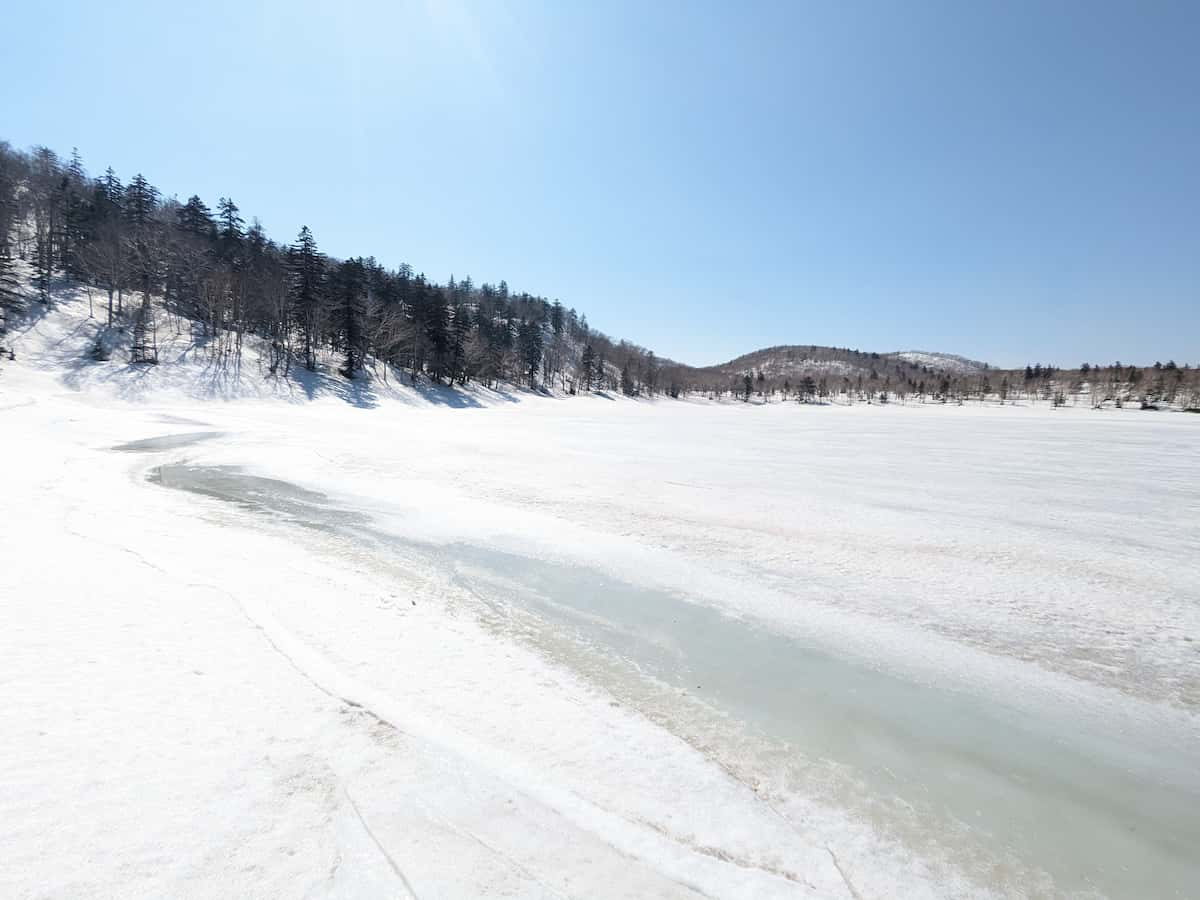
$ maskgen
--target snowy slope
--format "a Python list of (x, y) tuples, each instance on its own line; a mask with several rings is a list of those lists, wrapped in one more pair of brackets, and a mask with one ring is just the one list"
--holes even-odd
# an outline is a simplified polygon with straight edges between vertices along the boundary
[(953, 354), (922, 351), (902, 351), (886, 354), (890, 358), (901, 359), (916, 365), (956, 374), (972, 374), (984, 371), (990, 368), (988, 364)]
[[(421, 377), (414, 385), (405, 374), (370, 359), (366, 373), (351, 381), (336, 372), (343, 360), (326, 350), (318, 355), (318, 372), (309, 372), (297, 363), (275, 376), (269, 373), (265, 343), (254, 335), (246, 335), (240, 357), (230, 354), (192, 322), (169, 315), (156, 303), (154, 309), (158, 365), (129, 363), (130, 327), (104, 328), (106, 298), (103, 293), (83, 286), (62, 286), (55, 291), (53, 305), (48, 311), (31, 299), (28, 314), (2, 341), (22, 365), (55, 375), (67, 388), (132, 402), (211, 400), (280, 400), (292, 403), (347, 403), (370, 409), (384, 402), (408, 406), (444, 405), (485, 406), (509, 402), (526, 393), (516, 386), (494, 391), (475, 384), (455, 391)], [(105, 345), (108, 359), (95, 359), (97, 342)], [(138, 304), (138, 297), (129, 297), (127, 303)]]

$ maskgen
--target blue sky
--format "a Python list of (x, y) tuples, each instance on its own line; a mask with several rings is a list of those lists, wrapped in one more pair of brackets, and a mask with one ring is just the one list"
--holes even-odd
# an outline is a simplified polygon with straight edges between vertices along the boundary
[(0, 140), (81, 152), (93, 173), (111, 164), (124, 179), (139, 170), (169, 195), (231, 196), (276, 239), (288, 240), (306, 223), (331, 255), (373, 255), (389, 266), (406, 261), (440, 281), (465, 275), (560, 299), (587, 313), (593, 325), (682, 361), (705, 365), (779, 343), (952, 351), (1001, 364), (1200, 360), (1200, 4), (1192, 2), (781, 2), (429, 2), (289, 3), (14, 3), (4, 12), (7, 85), (0, 117)]

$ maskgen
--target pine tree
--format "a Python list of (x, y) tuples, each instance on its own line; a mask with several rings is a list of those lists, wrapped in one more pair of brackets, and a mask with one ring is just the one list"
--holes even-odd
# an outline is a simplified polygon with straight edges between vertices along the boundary
[(449, 368), (450, 332), (450, 310), (446, 300), (446, 295), (440, 287), (421, 279), (421, 324), (427, 355), (425, 362), (428, 374), (436, 382), (440, 382), (447, 374)]
[(137, 174), (125, 190), (123, 209), (129, 232), (127, 247), (128, 267), (141, 288), (144, 308), (149, 305), (151, 295), (161, 278), (164, 261), (164, 249), (161, 244), (159, 231), (154, 220), (154, 214), (158, 207), (159, 193), (142, 175)]
[(346, 260), (338, 266), (331, 279), (330, 292), (336, 305), (334, 311), (340, 327), (341, 337), (345, 352), (345, 363), (339, 372), (347, 378), (354, 378), (363, 366), (366, 353), (366, 335), (365, 326), (367, 291), (367, 271), (362, 258)]
[(112, 167), (108, 167), (100, 183), (104, 198), (112, 207), (118, 210), (122, 208), (124, 201), (125, 189)]
[(303, 225), (295, 242), (289, 250), (288, 259), (291, 304), (301, 328), (305, 365), (308, 370), (315, 371), (317, 363), (316, 353), (319, 336), (320, 313), (322, 308), (325, 276), (325, 261), (309, 228)]
[(159, 193), (139, 172), (126, 188), (124, 194), (124, 211), (128, 222), (135, 231), (143, 230), (148, 227), (158, 206)]
[(451, 383), (456, 380), (465, 386), (468, 375), (466, 369), (466, 347), (470, 336), (471, 324), (470, 310), (465, 303), (459, 302), (453, 309), (450, 334), (450, 368), (449, 375)]
[(244, 227), (244, 221), (240, 215), (240, 209), (231, 198), (221, 197), (218, 202), (218, 210), (219, 236), (222, 240), (231, 241), (239, 240), (243, 237)]
[(584, 391), (590, 391), (592, 388), (595, 364), (595, 351), (590, 343), (586, 345), (582, 355), (581, 368), (581, 377), (582, 387)]
[(222, 260), (236, 268), (240, 264), (241, 246), (244, 235), (244, 222), (240, 215), (239, 207), (229, 198), (221, 197), (218, 203), (218, 240), (220, 256)]
[(88, 238), (87, 227), (90, 217), (86, 193), (88, 185), (87, 175), (77, 149), (73, 149), (71, 160), (66, 169), (63, 183), (64, 205), (60, 247), (60, 264), (70, 277), (81, 279), (86, 275), (82, 265), (82, 253), (84, 245)]
[(184, 233), (211, 240), (216, 234), (216, 225), (210, 210), (198, 195), (193, 195), (186, 203), (177, 210), (176, 215), (178, 226)]
[(816, 392), (816, 385), (811, 375), (805, 375), (801, 382), (800, 389), (801, 399), (805, 402), (811, 402)]
[(518, 329), (518, 341), (520, 354), (526, 376), (531, 388), (536, 387), (537, 372), (541, 365), (543, 348), (543, 338), (540, 323), (522, 319)]

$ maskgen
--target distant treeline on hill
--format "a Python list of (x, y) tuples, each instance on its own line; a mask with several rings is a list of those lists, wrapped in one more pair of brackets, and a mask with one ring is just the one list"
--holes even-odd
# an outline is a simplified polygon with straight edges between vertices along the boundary
[[(1069, 372), (1039, 365), (1006, 372), (957, 356), (912, 351), (880, 354), (842, 348), (788, 346), (767, 348), (722, 365), (698, 368), (658, 359), (653, 352), (625, 340), (615, 341), (588, 326), (587, 317), (557, 300), (511, 291), (505, 282), (476, 284), (469, 276), (439, 284), (405, 264), (389, 269), (370, 256), (338, 260), (325, 256), (307, 226), (287, 246), (272, 240), (255, 218), (248, 223), (232, 198), (220, 197), (214, 212), (200, 197), (166, 198), (139, 173), (125, 185), (110, 167), (101, 177), (90, 177), (76, 152), (66, 162), (44, 146), (25, 154), (0, 141), (0, 335), (26, 302), (50, 304), (52, 283), (61, 278), (99, 288), (107, 295), (104, 326), (93, 353), (103, 359), (124, 333), (131, 363), (153, 363), (157, 358), (155, 331), (158, 309), (179, 324), (187, 321), (199, 344), (219, 364), (240, 365), (245, 338), (259, 340), (265, 376), (287, 377), (292, 367), (336, 370), (349, 379), (382, 365), (447, 384), (510, 382), (568, 392), (617, 391), (630, 395), (787, 398), (808, 402), (1018, 400), (1156, 405), (1200, 407), (1200, 380), (1195, 369), (1170, 362), (1149, 367), (1085, 365)], [(33, 269), (32, 296), (17, 274), (17, 259)]]
[(709, 369), (689, 370), (687, 383), (716, 397), (794, 399), (803, 402), (968, 402), (1018, 403), (1043, 402), (1057, 406), (1088, 404), (1094, 407), (1135, 405), (1148, 409), (1166, 407), (1200, 410), (1200, 367), (1157, 362), (1152, 366), (1127, 366), (1118, 361), (1109, 366), (1085, 363), (1075, 370), (1039, 364), (1008, 371), (956, 357), (935, 354), (901, 353), (872, 353), (840, 348), (794, 346), (770, 348)]
[(1078, 369), (1066, 370), (1038, 365), (1010, 371), (991, 369), (975, 373), (953, 373), (922, 366), (919, 373), (907, 373), (902, 366), (872, 366), (868, 372), (832, 375), (808, 372), (768, 378), (762, 370), (747, 370), (725, 385), (703, 389), (716, 398), (728, 396), (747, 401), (753, 398), (791, 400), (803, 402), (940, 402), (1047, 403), (1054, 406), (1088, 404), (1094, 408), (1135, 404), (1144, 409), (1177, 408), (1200, 413), (1200, 368), (1157, 362), (1151, 367), (1123, 366), (1119, 361), (1110, 366), (1083, 364)]
[(1200, 408), (1200, 368), (1171, 361), (1146, 367), (1083, 363), (1077, 370), (1037, 364), (1009, 371), (955, 355), (912, 351), (881, 353), (845, 348), (794, 345), (767, 348), (719, 365), (700, 369), (677, 366), (671, 376), (690, 391), (717, 398), (797, 400), (801, 402), (964, 402), (969, 400), (998, 403), (1045, 402), (1054, 405), (1089, 403), (1093, 406), (1137, 404), (1146, 407), (1171, 406), (1188, 409)]

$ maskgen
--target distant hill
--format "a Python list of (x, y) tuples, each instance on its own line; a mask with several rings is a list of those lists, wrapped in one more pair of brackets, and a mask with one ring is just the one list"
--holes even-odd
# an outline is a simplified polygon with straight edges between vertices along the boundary
[(804, 377), (823, 378), (839, 382), (845, 378), (855, 381), (861, 376), (865, 381), (889, 378), (893, 381), (921, 380), (941, 374), (966, 375), (988, 371), (991, 367), (987, 364), (951, 354), (920, 351), (906, 351), (882, 353), (821, 346), (783, 345), (754, 351), (722, 364), (696, 369), (695, 374), (730, 377), (761, 373), (766, 380), (777, 384), (785, 380), (795, 383)]
[(1095, 407), (1136, 403), (1148, 410), (1171, 408), (1200, 412), (1200, 366), (1179, 365), (1173, 360), (1148, 366), (1098, 365), (1084, 364), (1075, 370), (1037, 364), (1008, 370), (949, 353), (911, 350), (880, 353), (822, 346), (782, 345), (759, 350), (718, 365), (695, 368), (666, 362), (659, 373), (659, 382), (673, 397), (686, 391), (718, 398), (728, 395), (749, 400), (751, 395), (810, 401), (840, 398), (886, 402), (911, 398), (939, 401), (1048, 402), (1056, 406), (1085, 402)]

